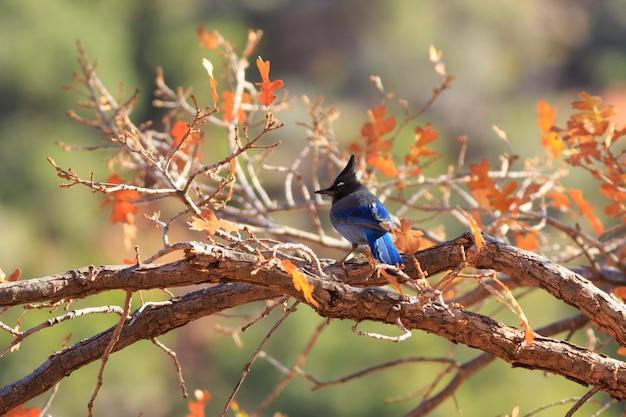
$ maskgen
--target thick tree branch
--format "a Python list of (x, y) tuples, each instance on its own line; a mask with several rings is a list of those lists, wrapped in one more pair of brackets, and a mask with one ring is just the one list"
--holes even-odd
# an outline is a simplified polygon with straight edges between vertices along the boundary
[[(224, 284), (201, 289), (173, 299), (168, 303), (155, 306), (147, 306), (128, 318), (112, 351), (118, 351), (138, 341), (157, 337), (197, 319), (226, 309), (260, 300), (276, 297), (282, 295), (267, 289), (251, 287), (245, 284)], [(27, 376), (0, 389), (0, 415), (51, 388), (59, 381), (81, 367), (101, 358), (113, 335), (115, 326), (103, 332), (79, 342), (50, 356), (44, 363)]]
[[(198, 318), (235, 306), (287, 294), (305, 303), (304, 295), (294, 288), (291, 275), (284, 271), (277, 260), (213, 245), (193, 243), (189, 247), (183, 260), (160, 266), (148, 265), (127, 268), (115, 267), (86, 268), (51, 277), (0, 285), (0, 303), (4, 305), (77, 298), (113, 289), (132, 290), (181, 286), (202, 283), (214, 283), (218, 285), (190, 293), (157, 307), (151, 306), (138, 310), (123, 328), (114, 350), (118, 350), (138, 341), (155, 337)], [(372, 267), (347, 263), (346, 270), (334, 264), (324, 266), (325, 277), (320, 275), (302, 261), (300, 267), (314, 287), (313, 297), (321, 304), (316, 310), (323, 317), (346, 319), (357, 321), (371, 320), (395, 325), (398, 319), (408, 329), (420, 329), (489, 353), (515, 366), (542, 370), (564, 376), (584, 385), (592, 385), (618, 399), (626, 399), (626, 364), (566, 342), (539, 336), (529, 346), (525, 341), (523, 331), (505, 325), (486, 316), (456, 307), (444, 306), (436, 294), (425, 293), (405, 301), (396, 293), (378, 287), (360, 288), (356, 286), (383, 285), (385, 281), (372, 275)], [(421, 267), (431, 275), (444, 270), (451, 269), (464, 262), (479, 268), (489, 268), (543, 289), (577, 308), (584, 314), (603, 326), (607, 332), (622, 344), (626, 341), (624, 307), (584, 278), (541, 257), (503, 244), (485, 235), (485, 246), (479, 252), (470, 235), (466, 234), (456, 239), (414, 254)], [(0, 390), (0, 413), (51, 388), (58, 381), (83, 365), (100, 358), (110, 340), (113, 328), (98, 335), (69, 347), (52, 356), (30, 375)], [(415, 278), (419, 277), (408, 256), (406, 273)]]

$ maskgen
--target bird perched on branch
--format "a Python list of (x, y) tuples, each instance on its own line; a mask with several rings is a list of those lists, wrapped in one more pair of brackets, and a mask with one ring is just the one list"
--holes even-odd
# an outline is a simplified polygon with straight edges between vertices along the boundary
[(347, 165), (328, 188), (314, 191), (318, 194), (323, 194), (331, 196), (332, 202), (330, 213), (330, 219), (333, 226), (342, 236), (352, 243), (352, 248), (344, 258), (342, 262), (356, 249), (359, 244), (367, 244), (373, 257), (380, 262), (391, 265), (402, 265), (403, 261), (392, 241), (389, 233), (394, 226), (389, 214), (382, 204), (356, 177), (354, 155), (351, 155)]

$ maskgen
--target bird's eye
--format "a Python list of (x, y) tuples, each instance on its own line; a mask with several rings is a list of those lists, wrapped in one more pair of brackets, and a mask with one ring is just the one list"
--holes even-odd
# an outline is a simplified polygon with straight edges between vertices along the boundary
[(344, 186), (344, 182), (340, 182), (335, 185), (337, 188), (342, 187)]

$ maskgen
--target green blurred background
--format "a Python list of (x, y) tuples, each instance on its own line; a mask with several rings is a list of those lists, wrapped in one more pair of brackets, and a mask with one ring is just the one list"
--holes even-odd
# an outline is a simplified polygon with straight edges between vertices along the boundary
[[(249, 26), (266, 32), (258, 53), (272, 62), (272, 78), (282, 78), (292, 96), (324, 96), (342, 112), (335, 130), (343, 143), (356, 139), (368, 108), (377, 103), (377, 95), (367, 78), (373, 74), (381, 76), (387, 89), (408, 100), (414, 110), (426, 101), (438, 80), (426, 53), (430, 43), (443, 52), (448, 71), (457, 79), (419, 123), (430, 121), (441, 134), (440, 151), (455, 159), (457, 135), (469, 135), (471, 148), (466, 161), (493, 158), (504, 148), (490, 128), (494, 123), (507, 133), (516, 151), (523, 156), (542, 154), (536, 124), (535, 102), (544, 97), (560, 111), (557, 120), (562, 122), (579, 90), (603, 96), (626, 115), (626, 3), (622, 0), (435, 1), (239, 0), (206, 1), (116, 0), (97, 2), (69, 0), (3, 0), (0, 5), (0, 268), (7, 272), (21, 267), (27, 279), (91, 264), (120, 263), (122, 258), (134, 256), (123, 248), (121, 226), (108, 223), (109, 211), (97, 208), (103, 199), (82, 188), (58, 189), (59, 180), (45, 158), (51, 155), (61, 167), (70, 167), (87, 177), (92, 170), (101, 179), (109, 176), (100, 153), (64, 153), (54, 142), (92, 146), (102, 142), (101, 135), (68, 119), (64, 114), (78, 98), (61, 92), (61, 86), (71, 85), (72, 71), (77, 70), (75, 41), (80, 39), (89, 57), (100, 61), (99, 75), (112, 91), (120, 83), (141, 91), (134, 121), (149, 120), (155, 67), (162, 66), (169, 86), (193, 86), (197, 92), (209, 87), (205, 71), (199, 63), (207, 52), (198, 46), (195, 30), (200, 23), (208, 30), (217, 29), (235, 44), (243, 45)], [(187, 402), (182, 398), (171, 359), (147, 341), (112, 356), (105, 372), (104, 388), (96, 402), (96, 416), (184, 416)], [(309, 382), (296, 378), (265, 414), (281, 411), (290, 416), (366, 416), (399, 415), (415, 406), (415, 400), (385, 405), (385, 399), (399, 397), (432, 380), (439, 367), (432, 365), (411, 365), (334, 388), (311, 392)], [(243, 367), (272, 322), (272, 316), (242, 335), (245, 347), (238, 349), (231, 339), (211, 330), (222, 318), (206, 318), (162, 338), (179, 356), (189, 389), (206, 388), (214, 395), (206, 415), (217, 415)], [(514, 369), (498, 361), (466, 383), (456, 395), (457, 403), (448, 400), (433, 416), (455, 415), (457, 404), (464, 416), (483, 416), (485, 412), (508, 414), (516, 404), (524, 413), (543, 404), (586, 392), (582, 387), (551, 375)], [(336, 378), (374, 364), (401, 357), (441, 355), (451, 347), (445, 341), (418, 332), (406, 342), (397, 344), (358, 337), (349, 331), (350, 323), (336, 321), (325, 331), (304, 368), (322, 380)], [(117, 318), (87, 317), (63, 324), (29, 339), (19, 351), (0, 359), (0, 384), (4, 385), (27, 374), (59, 346), (63, 337), (72, 332), (71, 343), (110, 327)], [(270, 341), (266, 351), (289, 366), (322, 318), (302, 306)], [(92, 364), (63, 381), (50, 412), (54, 416), (84, 416), (99, 364)], [(261, 359), (254, 367), (236, 400), (250, 412), (282, 376)], [(552, 304), (539, 293), (523, 299), (523, 306), (536, 328), (571, 313), (566, 306)], [(306, 133), (291, 122), (307, 120), (299, 101), (293, 114), (280, 116), (291, 125), (276, 134), (284, 143), (276, 157), (287, 157), (300, 148)], [(157, 232), (139, 241), (145, 255), (160, 245)], [(121, 304), (123, 293), (102, 294), (95, 302)], [(48, 318), (47, 312), (27, 314), (23, 328)], [(454, 357), (464, 360), (477, 353), (459, 346)], [(13, 325), (19, 312), (8, 312), (1, 320)], [(499, 318), (514, 326), (518, 320), (505, 313)], [(562, 415), (568, 406), (550, 410), (546, 415)], [(10, 340), (6, 334), (0, 334), (2, 346)], [(388, 333), (373, 324), (364, 327)], [(41, 407), (45, 397), (31, 402)], [(620, 415), (615, 406), (607, 415)], [(75, 302), (72, 309), (88, 305)]]

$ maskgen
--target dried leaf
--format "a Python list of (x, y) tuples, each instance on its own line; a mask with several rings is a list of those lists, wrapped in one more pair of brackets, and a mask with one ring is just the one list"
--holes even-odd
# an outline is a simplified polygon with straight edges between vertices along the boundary
[(201, 212), (201, 217), (191, 216), (187, 219), (191, 230), (204, 231), (209, 235), (214, 235), (217, 230), (220, 229), (224, 230), (227, 234), (238, 230), (238, 226), (236, 224), (223, 219), (219, 219), (211, 209), (203, 209)]
[(292, 277), (294, 288), (298, 291), (302, 292), (305, 300), (314, 306), (319, 308), (319, 303), (313, 298), (312, 294), (314, 289), (313, 285), (308, 282), (305, 276), (301, 272), (297, 271), (297, 267), (288, 259), (282, 259), (281, 262), (282, 266)]
[(423, 231), (412, 229), (412, 225), (416, 222), (406, 219), (400, 219), (400, 227), (393, 230), (393, 234), (395, 235), (395, 239), (394, 244), (400, 253), (409, 254), (413, 254), (419, 250), (422, 242)]

